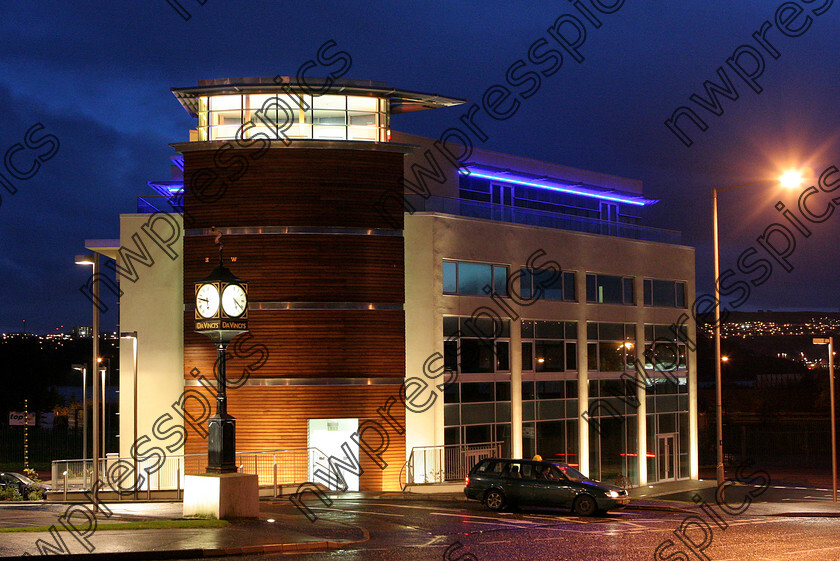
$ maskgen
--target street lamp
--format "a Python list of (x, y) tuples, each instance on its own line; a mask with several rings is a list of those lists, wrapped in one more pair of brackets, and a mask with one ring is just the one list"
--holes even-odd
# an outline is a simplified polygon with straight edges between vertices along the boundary
[[(714, 290), (716, 301), (714, 317), (716, 396), (716, 449), (717, 453), (716, 476), (718, 488), (722, 490), (724, 481), (723, 444), (722, 426), (723, 422), (722, 405), (722, 382), (721, 329), (721, 315), (720, 311), (721, 299), (719, 283), (720, 271), (719, 242), (718, 193), (742, 187), (753, 186), (769, 182), (764, 180), (750, 183), (719, 188), (713, 188), (713, 229), (714, 263)], [(800, 172), (795, 171), (787, 171), (779, 179), (780, 184), (786, 188), (794, 188), (801, 184), (803, 179)]]
[(87, 434), (88, 428), (86, 399), (87, 395), (86, 388), (86, 364), (73, 364), (72, 369), (82, 372), (83, 384), (83, 455), (82, 453), (83, 465), (82, 467), (84, 480), (84, 487), (86, 487), (87, 481), (87, 470), (86, 466), (87, 456)]
[[(137, 363), (138, 359), (138, 345), (137, 330), (130, 332), (120, 332), (120, 339), (129, 338), (133, 339), (133, 405), (132, 409), (133, 413), (133, 435), (131, 447), (136, 446), (138, 437), (137, 432), (138, 418), (137, 414), (138, 398), (138, 367)], [(134, 486), (135, 500), (137, 497), (138, 489), (137, 484), (138, 462), (136, 454), (133, 455), (134, 463)]]
[(99, 459), (100, 455), (99, 440), (99, 377), (96, 372), (99, 355), (99, 309), (97, 305), (99, 301), (99, 291), (100, 287), (99, 278), (100, 274), (99, 257), (97, 253), (76, 256), (74, 263), (84, 265), (93, 265), (92, 284), (93, 308), (92, 347), (93, 409), (92, 413), (93, 421), (93, 432), (92, 436), (93, 444), (92, 456), (93, 468), (92, 493), (93, 511), (98, 512), (99, 508), (98, 504), (99, 470)]
[(830, 397), (830, 402), (831, 412), (830, 416), (831, 424), (831, 444), (832, 466), (832, 479), (833, 501), (837, 503), (837, 463), (836, 440), (835, 398), (834, 370), (833, 347), (833, 336), (828, 338), (813, 338), (813, 344), (827, 344), (829, 357)]

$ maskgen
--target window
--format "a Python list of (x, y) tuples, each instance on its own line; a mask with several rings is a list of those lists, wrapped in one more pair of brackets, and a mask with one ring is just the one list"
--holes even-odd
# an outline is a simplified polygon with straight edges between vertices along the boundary
[(523, 320), (521, 328), (523, 356), (522, 362), (523, 370), (539, 372), (563, 372), (567, 370), (576, 370), (577, 362), (576, 358), (577, 350), (577, 322)]
[(633, 277), (624, 277), (608, 275), (594, 274), (587, 274), (586, 279), (586, 296), (587, 302), (593, 303), (622, 304), (630, 305), (634, 304), (633, 287)]
[(488, 296), (495, 293), (503, 296), (507, 295), (507, 286), (508, 266), (468, 262), (449, 261), (443, 261), (443, 294), (454, 294), (476, 296)]
[(536, 299), (576, 301), (575, 280), (575, 272), (561, 272), (544, 269), (521, 269), (520, 284), (520, 297), (525, 300)]
[(674, 281), (654, 279), (644, 279), (644, 303), (646, 306), (669, 307), (686, 308), (686, 283), (681, 281)]
[(373, 97), (334, 95), (312, 95), (300, 93), (289, 94), (273, 92), (265, 93), (203, 96), (198, 98), (198, 141), (227, 139), (264, 138), (268, 139), (313, 138), (386, 142), (388, 126), (388, 100)]
[(604, 372), (619, 372), (634, 369), (636, 347), (635, 324), (592, 322), (587, 322), (587, 333), (588, 341), (587, 345), (588, 369)]

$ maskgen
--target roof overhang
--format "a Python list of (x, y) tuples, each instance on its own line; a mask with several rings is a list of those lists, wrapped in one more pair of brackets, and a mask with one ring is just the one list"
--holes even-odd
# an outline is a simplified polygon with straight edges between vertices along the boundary
[(464, 104), (466, 100), (434, 94), (395, 89), (382, 82), (344, 79), (328, 80), (321, 78), (307, 78), (300, 80), (294, 77), (277, 76), (277, 77), (238, 78), (200, 81), (198, 87), (172, 88), (172, 92), (187, 112), (193, 117), (197, 117), (198, 105), (198, 97), (206, 95), (226, 95), (246, 93), (296, 92), (317, 95), (354, 95), (387, 98), (391, 114), (397, 114)]

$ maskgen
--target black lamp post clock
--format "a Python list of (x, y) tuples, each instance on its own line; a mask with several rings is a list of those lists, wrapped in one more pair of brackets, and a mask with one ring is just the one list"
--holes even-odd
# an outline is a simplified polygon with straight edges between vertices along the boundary
[(237, 469), (235, 458), (235, 418), (227, 413), (226, 382), (226, 347), (235, 337), (248, 331), (248, 285), (223, 266), (220, 247), (220, 264), (205, 278), (195, 283), (195, 330), (209, 337), (217, 347), (218, 359), (217, 382), (217, 407), (215, 415), (209, 418), (208, 462), (207, 473), (235, 473)]

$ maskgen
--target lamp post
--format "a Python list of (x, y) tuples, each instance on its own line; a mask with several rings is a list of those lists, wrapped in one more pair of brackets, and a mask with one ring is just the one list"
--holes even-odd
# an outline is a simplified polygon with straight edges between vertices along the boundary
[(87, 432), (88, 428), (87, 415), (87, 408), (86, 403), (87, 403), (86, 380), (86, 364), (72, 364), (73, 369), (81, 372), (83, 380), (83, 455), (82, 453), (83, 464), (82, 468), (84, 481), (84, 485), (86, 488), (87, 477), (86, 479), (87, 470), (86, 472), (87, 450)]
[(831, 435), (832, 476), (833, 502), (837, 502), (837, 462), (836, 439), (835, 399), (835, 394), (833, 348), (833, 336), (828, 338), (813, 338), (813, 344), (828, 344), (829, 363), (830, 409)]
[(99, 472), (99, 459), (100, 455), (99, 440), (99, 385), (96, 371), (99, 355), (99, 293), (100, 285), (99, 280), (100, 270), (98, 253), (82, 255), (77, 255), (75, 259), (76, 264), (93, 265), (93, 279), (92, 288), (93, 306), (92, 347), (93, 409), (92, 413), (93, 423), (93, 432), (92, 436), (93, 446), (92, 454), (93, 474), (91, 495), (93, 504), (93, 512), (98, 512), (99, 508), (98, 504)]
[[(120, 333), (120, 338), (131, 338), (133, 341), (133, 405), (132, 409), (133, 415), (133, 430), (131, 447), (136, 446), (138, 437), (137, 432), (138, 418), (137, 414), (138, 396), (138, 367), (137, 363), (138, 359), (138, 344), (137, 331), (132, 332), (124, 332)], [(135, 499), (137, 498), (138, 488), (137, 484), (138, 462), (136, 455), (133, 455), (134, 463), (134, 474), (135, 480), (134, 489)]]
[[(721, 338), (720, 288), (718, 280), (720, 275), (719, 240), (718, 198), (718, 193), (745, 187), (768, 183), (769, 181), (764, 180), (750, 183), (718, 188), (713, 188), (713, 235), (714, 257), (714, 292), (716, 301), (714, 308), (715, 369), (716, 389), (716, 450), (717, 454), (716, 471), (717, 487), (723, 491), (724, 474), (722, 425), (723, 421), (722, 408), (722, 371)], [(783, 187), (790, 188), (798, 186), (802, 181), (801, 174), (791, 171), (786, 173), (778, 180)]]

